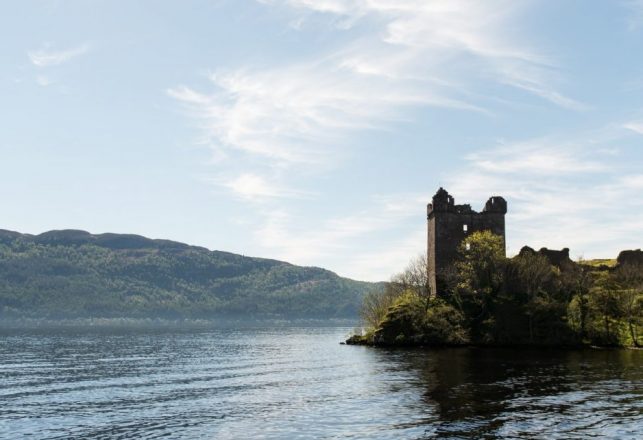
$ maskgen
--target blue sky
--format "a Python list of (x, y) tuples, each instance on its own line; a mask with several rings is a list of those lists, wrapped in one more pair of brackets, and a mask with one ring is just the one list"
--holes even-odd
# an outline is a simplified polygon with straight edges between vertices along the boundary
[(123, 232), (177, 240), (216, 249), (328, 268), (342, 275), (365, 280), (385, 280), (426, 247), (425, 205), (440, 185), (446, 187), (459, 203), (469, 203), (478, 210), (490, 195), (503, 195), (508, 201), (507, 233), (509, 254), (516, 254), (522, 245), (571, 248), (572, 257), (615, 257), (619, 250), (643, 246), (643, 1), (492, 1), (368, 0), (50, 1), (5, 2), (0, 15), (0, 197), (0, 228), (36, 233), (52, 229), (76, 228), (95, 232)]

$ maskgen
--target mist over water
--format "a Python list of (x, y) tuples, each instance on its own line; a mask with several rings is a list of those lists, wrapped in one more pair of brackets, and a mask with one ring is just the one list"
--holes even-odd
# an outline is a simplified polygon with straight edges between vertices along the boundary
[(99, 438), (262, 438), (271, 439), (366, 438), (388, 439), (413, 438), (636, 438), (643, 430), (643, 352), (630, 350), (515, 350), (495, 349), (385, 350), (339, 345), (351, 328), (280, 328), (197, 330), (7, 330), (0, 332), (0, 438), (76, 439)]

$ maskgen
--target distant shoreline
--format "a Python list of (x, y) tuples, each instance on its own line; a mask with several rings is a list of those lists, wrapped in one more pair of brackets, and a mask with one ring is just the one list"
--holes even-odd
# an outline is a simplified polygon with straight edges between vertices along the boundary
[(425, 345), (401, 344), (376, 344), (368, 341), (363, 337), (358, 335), (354, 335), (342, 342), (342, 344), (356, 346), (365, 346), (377, 349), (409, 349), (413, 350), (417, 349), (422, 350), (465, 348), (484, 349), (514, 349), (518, 350), (527, 349), (534, 349), (571, 350), (582, 349), (603, 350), (624, 349), (643, 350), (643, 347), (614, 345), (610, 346), (603, 346), (592, 344), (585, 344), (581, 343), (575, 344), (530, 344), (526, 343), (508, 344), (476, 344), (472, 343), (466, 344), (447, 344)]
[(327, 319), (238, 319), (224, 318), (202, 319), (189, 319), (137, 318), (85, 318), (63, 319), (39, 319), (33, 318), (15, 319), (0, 319), (0, 330), (13, 329), (81, 328), (129, 328), (133, 329), (142, 328), (152, 329), (157, 328), (192, 328), (196, 329), (219, 328), (235, 328), (284, 327), (357, 327), (358, 319), (337, 318)]

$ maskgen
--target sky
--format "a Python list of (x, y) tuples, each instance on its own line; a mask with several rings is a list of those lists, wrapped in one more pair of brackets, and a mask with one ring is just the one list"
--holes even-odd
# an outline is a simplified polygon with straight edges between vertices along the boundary
[(426, 205), (441, 185), (459, 202), (480, 210), (491, 195), (502, 195), (509, 202), (506, 223), (508, 255), (516, 254), (522, 246), (570, 249), (573, 258), (615, 258), (620, 250), (643, 248), (643, 0), (444, 1), (420, 0), (193, 0), (171, 1), (34, 0), (2, 3), (0, 27), (0, 228), (35, 234), (54, 229), (81, 229), (95, 232), (133, 233), (252, 256), (280, 259), (300, 265), (323, 267), (359, 280), (386, 280), (426, 248)]

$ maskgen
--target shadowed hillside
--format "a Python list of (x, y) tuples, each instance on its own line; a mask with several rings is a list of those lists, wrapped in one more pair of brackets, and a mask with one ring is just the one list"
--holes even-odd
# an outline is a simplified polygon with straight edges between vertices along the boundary
[(350, 280), (320, 268), (296, 266), (280, 261), (249, 257), (197, 247), (165, 240), (154, 240), (134, 235), (112, 234), (93, 235), (87, 232), (74, 230), (51, 231), (36, 236), (0, 230), (0, 316), (7, 318), (21, 317), (42, 318), (126, 317), (131, 318), (213, 318), (225, 316), (231, 318), (355, 318), (362, 296), (372, 287), (371, 283)]

